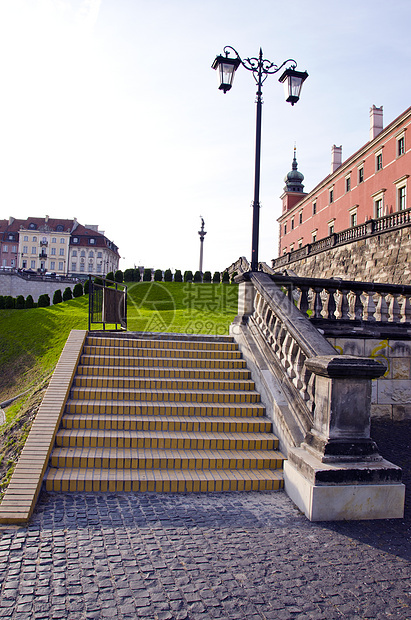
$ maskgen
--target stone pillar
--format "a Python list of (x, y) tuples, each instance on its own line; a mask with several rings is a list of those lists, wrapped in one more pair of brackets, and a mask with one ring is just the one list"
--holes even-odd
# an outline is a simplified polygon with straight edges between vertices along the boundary
[(401, 482), (401, 469), (385, 460), (378, 453), (378, 449), (370, 436), (371, 380), (383, 375), (386, 368), (374, 360), (347, 356), (320, 356), (305, 360), (306, 368), (315, 374), (315, 407), (313, 425), (300, 447), (290, 449), (284, 468), (285, 491), (311, 521), (355, 519), (403, 518), (405, 489)]

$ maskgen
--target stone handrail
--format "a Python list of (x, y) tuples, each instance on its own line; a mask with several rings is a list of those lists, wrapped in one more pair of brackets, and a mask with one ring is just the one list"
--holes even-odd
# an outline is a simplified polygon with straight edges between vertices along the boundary
[(299, 418), (303, 417), (302, 426), (306, 428), (305, 445), (319, 455), (323, 462), (340, 458), (356, 458), (361, 457), (378, 458), (377, 449), (369, 436), (370, 424), (371, 379), (384, 375), (385, 367), (375, 360), (337, 354), (334, 348), (296, 306), (293, 299), (280, 288), (288, 278), (281, 276), (282, 282), (274, 282), (278, 277), (258, 272), (243, 274), (239, 279), (244, 289), (240, 291), (239, 314), (238, 320), (252, 330), (257, 330), (259, 339), (270, 356), (277, 375), (293, 398), (293, 407)]
[(360, 239), (364, 239), (388, 230), (393, 230), (411, 225), (411, 209), (407, 209), (390, 214), (377, 219), (371, 219), (364, 223), (339, 232), (304, 246), (277, 258), (272, 260), (272, 268), (277, 270), (289, 264), (311, 255), (317, 254), (331, 248), (353, 242)]
[(368, 323), (409, 323), (411, 319), (411, 286), (361, 282), (338, 279), (305, 278), (293, 276), (284, 276), (275, 274), (271, 276), (272, 280), (287, 290), (288, 297), (294, 301), (301, 312), (313, 321), (326, 319), (330, 321), (350, 321), (357, 320)]

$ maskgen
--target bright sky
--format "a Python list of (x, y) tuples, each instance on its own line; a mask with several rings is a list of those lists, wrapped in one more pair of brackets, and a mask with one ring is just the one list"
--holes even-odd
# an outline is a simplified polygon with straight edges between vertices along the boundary
[(198, 270), (200, 215), (205, 219), (204, 270), (222, 270), (243, 254), (250, 258), (254, 163), (255, 111), (255, 84), (251, 73), (239, 67), (232, 90), (225, 95), (218, 89), (217, 74), (210, 65), (226, 44), (235, 47), (242, 58), (256, 56), (261, 45), (265, 57), (278, 65), (291, 56), (309, 74), (299, 102), (293, 107), (285, 102), (278, 75), (269, 76), (264, 87), (261, 188), (260, 260), (268, 262), (277, 255), (277, 231), (284, 177), (291, 168), (294, 142), (300, 171), (304, 174), (307, 192), (330, 172), (331, 145), (343, 145), (343, 160), (369, 140), (369, 107), (384, 105), (384, 126), (411, 105), (409, 25), (411, 21), (410, 0), (347, 0), (340, 2), (329, 0), (223, 0), (0, 0), (0, 218), (38, 216), (77, 218), (83, 224), (96, 224), (120, 247), (122, 269), (136, 264), (165, 269)]

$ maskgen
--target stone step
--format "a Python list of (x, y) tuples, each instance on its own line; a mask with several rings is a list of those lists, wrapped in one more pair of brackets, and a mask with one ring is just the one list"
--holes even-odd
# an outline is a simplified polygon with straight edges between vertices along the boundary
[(56, 446), (112, 447), (127, 448), (146, 448), (169, 449), (173, 448), (184, 449), (197, 449), (209, 450), (213, 449), (244, 450), (275, 450), (277, 438), (271, 433), (229, 433), (166, 431), (99, 430), (89, 429), (59, 429), (56, 436)]
[(230, 469), (196, 470), (167, 470), (163, 469), (141, 470), (137, 469), (59, 468), (50, 468), (47, 475), (46, 488), (49, 492), (142, 492), (180, 492), (184, 493), (191, 492), (256, 491), (279, 490), (283, 485), (282, 470), (259, 469), (239, 470)]
[(136, 378), (141, 379), (145, 378), (178, 379), (222, 381), (230, 380), (245, 380), (249, 379), (251, 375), (249, 370), (245, 367), (236, 369), (227, 368), (223, 369), (217, 368), (204, 368), (200, 366), (199, 368), (170, 367), (152, 366), (147, 367), (125, 366), (114, 366), (90, 365), (80, 365), (77, 369), (77, 377), (91, 376), (120, 378)]
[(85, 346), (83, 352), (84, 356), (110, 356), (133, 357), (173, 358), (176, 359), (180, 358), (210, 359), (241, 359), (241, 353), (237, 350), (231, 350), (227, 351), (218, 349), (214, 350), (204, 349), (184, 349), (180, 348), (176, 349), (170, 348), (142, 348), (133, 347)]
[(105, 366), (130, 366), (139, 367), (144, 366), (180, 368), (192, 368), (229, 369), (241, 369), (246, 367), (244, 359), (217, 359), (213, 358), (209, 359), (191, 358), (155, 357), (126, 357), (116, 355), (108, 356), (82, 355), (80, 362), (82, 365)]
[(160, 401), (165, 402), (180, 402), (211, 403), (255, 403), (260, 401), (260, 395), (254, 391), (243, 391), (220, 390), (209, 391), (194, 390), (188, 387), (184, 390), (156, 389), (150, 389), (146, 390), (130, 388), (121, 390), (117, 388), (91, 388), (73, 387), (70, 396), (72, 400), (86, 400), (90, 401), (101, 400), (141, 402), (139, 401), (154, 402)]
[(272, 469), (281, 468), (284, 456), (277, 450), (262, 451), (230, 450), (199, 450), (110, 448), (98, 447), (94, 448), (74, 447), (55, 447), (52, 452), (50, 462), (51, 467), (83, 468), (87, 467), (101, 469), (111, 468), (128, 469), (170, 469), (174, 470), (195, 469)]
[(255, 385), (253, 381), (249, 380), (242, 380), (194, 379), (162, 378), (116, 377), (110, 377), (94, 375), (89, 376), (77, 375), (73, 382), (73, 387), (101, 389), (111, 389), (122, 390), (126, 389), (155, 390), (196, 390), (215, 391), (219, 390), (240, 391), (255, 391)]
[(65, 413), (70, 415), (89, 414), (97, 415), (104, 414), (144, 415), (201, 416), (263, 416), (265, 411), (263, 405), (259, 403), (183, 403), (156, 401), (140, 401), (136, 402), (109, 400), (78, 400), (68, 399), (66, 404)]
[(234, 342), (232, 337), (228, 336), (226, 337), (212, 338), (205, 340), (190, 338), (186, 336), (185, 338), (179, 338), (177, 334), (166, 339), (164, 333), (161, 337), (145, 338), (123, 338), (104, 336), (106, 337), (96, 336), (88, 336), (86, 346), (101, 346), (142, 348), (175, 349), (218, 350), (230, 350), (234, 351), (238, 350), (238, 345)]
[(61, 428), (70, 429), (131, 430), (179, 431), (198, 432), (260, 432), (269, 433), (271, 429), (271, 422), (263, 417), (236, 417), (228, 416), (224, 417), (166, 416), (130, 416), (118, 414), (114, 415), (71, 415), (65, 414), (62, 419)]

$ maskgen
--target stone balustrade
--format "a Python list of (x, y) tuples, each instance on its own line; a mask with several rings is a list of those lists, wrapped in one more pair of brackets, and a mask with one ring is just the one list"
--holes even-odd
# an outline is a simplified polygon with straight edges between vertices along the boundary
[[(374, 359), (338, 354), (313, 323), (326, 314), (329, 321), (360, 320), (401, 322), (404, 316), (408, 321), (407, 306), (411, 289), (381, 285), (377, 290), (373, 284), (307, 279), (253, 272), (240, 275), (239, 314), (231, 330), (247, 358), (258, 359), (255, 381), (260, 386), (269, 385), (269, 375), (275, 376), (276, 384), (272, 390), (287, 403), (287, 408), (274, 405), (270, 408), (275, 431), (279, 434), (288, 457), (285, 472), (286, 491), (311, 520), (349, 518), (392, 518), (403, 514), (404, 489), (399, 468), (383, 460), (370, 436), (371, 381), (385, 373), (386, 367)], [(345, 485), (340, 494), (339, 485)]]

